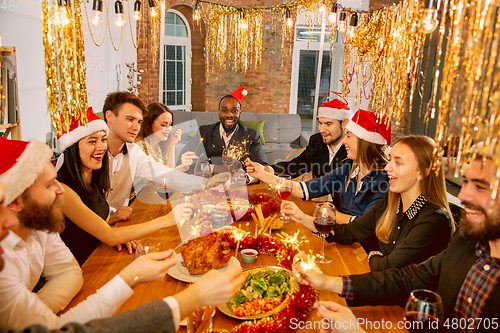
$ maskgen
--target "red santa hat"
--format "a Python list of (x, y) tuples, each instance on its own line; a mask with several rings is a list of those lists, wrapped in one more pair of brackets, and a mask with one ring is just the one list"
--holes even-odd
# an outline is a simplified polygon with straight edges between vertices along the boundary
[(69, 128), (68, 132), (62, 132), (62, 134), (57, 136), (59, 149), (62, 153), (69, 147), (83, 138), (96, 132), (101, 131), (105, 131), (107, 135), (109, 131), (106, 123), (96, 115), (93, 112), (92, 107), (88, 107), (87, 116), (88, 121), (87, 125), (82, 125), (81, 120), (73, 121)]
[(6, 186), (4, 201), (5, 205), (9, 204), (22, 194), (27, 189), (32, 186), (35, 181), (43, 171), (46, 162), (50, 160), (53, 154), (51, 148), (44, 143), (34, 140), (27, 141), (10, 140), (0, 136), (0, 150), (2, 153), (2, 157), (0, 160), (0, 179)]
[(242, 105), (242, 101), (243, 97), (247, 95), (248, 93), (247, 88), (243, 87), (241, 87), (239, 88), (230, 94), (229, 95), (236, 99), (240, 104), (241, 105)]
[(352, 112), (348, 106), (348, 104), (338, 99), (333, 99), (333, 100), (323, 104), (318, 110), (318, 117), (323, 117), (337, 120), (342, 121), (346, 119), (350, 120), (352, 116)]
[(381, 145), (390, 145), (391, 139), (391, 123), (388, 116), (379, 112), (368, 111), (359, 109), (348, 123), (345, 128), (359, 138), (369, 142)]

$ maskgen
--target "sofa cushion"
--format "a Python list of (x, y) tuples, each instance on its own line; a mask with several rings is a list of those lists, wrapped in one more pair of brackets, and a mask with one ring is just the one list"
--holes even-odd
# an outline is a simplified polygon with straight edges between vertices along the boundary
[(257, 121), (250, 121), (240, 120), (240, 123), (246, 127), (255, 129), (259, 131), (261, 143), (262, 145), (266, 145), (266, 143), (264, 135), (264, 128), (265, 120)]

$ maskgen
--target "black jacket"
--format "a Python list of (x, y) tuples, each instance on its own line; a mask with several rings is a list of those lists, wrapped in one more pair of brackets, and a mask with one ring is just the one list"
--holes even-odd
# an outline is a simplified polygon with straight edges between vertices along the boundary
[(287, 174), (294, 178), (306, 173), (311, 172), (313, 176), (317, 178), (322, 176), (339, 166), (343, 160), (347, 158), (347, 154), (344, 146), (342, 145), (333, 159), (333, 169), (329, 162), (329, 151), (327, 145), (323, 141), (320, 133), (316, 133), (311, 136), (307, 147), (300, 155), (287, 162), (280, 162), (271, 166), (274, 170), (276, 174)]
[[(180, 155), (188, 151), (193, 151), (197, 148), (196, 154), (202, 160), (210, 159), (210, 164), (223, 164), (221, 156), (225, 146), (224, 140), (221, 138), (219, 130), (220, 122), (218, 122), (213, 124), (200, 126), (199, 130), (193, 138), (184, 147)], [(246, 141), (246, 148), (249, 153), (249, 158), (253, 161), (264, 165), (268, 165), (266, 157), (261, 143), (259, 131), (246, 127), (239, 122), (239, 127), (230, 140), (230, 144), (240, 144), (244, 141)], [(195, 163), (193, 164), (188, 172), (193, 173)], [(203, 144), (204, 148), (200, 145), (200, 138), (203, 138)], [(176, 163), (180, 164), (180, 160)]]

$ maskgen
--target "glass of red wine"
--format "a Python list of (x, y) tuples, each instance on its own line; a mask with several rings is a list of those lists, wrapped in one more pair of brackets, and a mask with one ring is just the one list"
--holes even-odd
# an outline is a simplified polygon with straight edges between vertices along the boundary
[[(194, 173), (197, 177), (198, 176), (205, 178), (210, 178), (211, 176), (211, 166), (209, 162), (207, 161), (199, 161), (195, 164)], [(205, 204), (209, 202), (204, 196), (204, 191), (203, 189), (200, 196), (197, 201), (201, 204)]]
[(315, 227), (320, 234), (322, 234), (322, 245), (321, 254), (317, 255), (314, 261), (317, 263), (330, 263), (331, 259), (326, 256), (324, 252), (324, 239), (325, 235), (331, 232), (336, 222), (336, 210), (333, 204), (327, 202), (317, 203), (313, 216), (313, 222)]
[[(285, 200), (289, 198), (292, 192), (291, 181), (291, 176), (289, 175), (283, 174), (277, 176), (275, 190), (276, 194), (281, 200), (281, 201)], [(285, 217), (281, 216), (278, 218), (280, 219), (285, 223), (289, 221), (289, 217)]]
[(159, 176), (155, 183), (157, 193), (164, 201), (164, 213), (166, 216), (167, 212), (167, 202), (169, 198), (173, 195), (174, 191), (173, 189), (168, 186), (171, 184), (172, 176), (168, 174), (166, 174), (164, 175)]
[(405, 327), (411, 332), (426, 331), (426, 332), (438, 330), (443, 319), (443, 306), (441, 298), (438, 294), (430, 290), (420, 289), (416, 289), (411, 292), (405, 307), (405, 313), (404, 317), (405, 321), (410, 322), (411, 325), (405, 323)]

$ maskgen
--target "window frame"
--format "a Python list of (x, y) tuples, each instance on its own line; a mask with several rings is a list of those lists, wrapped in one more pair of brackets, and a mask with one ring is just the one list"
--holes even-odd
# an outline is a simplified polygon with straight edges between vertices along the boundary
[[(189, 23), (183, 14), (173, 8), (163, 11), (162, 11), (160, 35), (160, 39), (159, 80), (159, 101), (163, 103), (163, 97), (164, 89), (163, 91), (164, 69), (164, 49), (165, 45), (185, 46), (185, 105), (172, 105), (167, 107), (172, 110), (178, 110), (191, 111), (192, 107), (191, 100), (191, 59), (192, 55), (191, 46), (191, 29)], [(179, 16), (183, 21), (187, 30), (187, 37), (171, 36), (165, 36), (165, 16), (168, 11)]]

